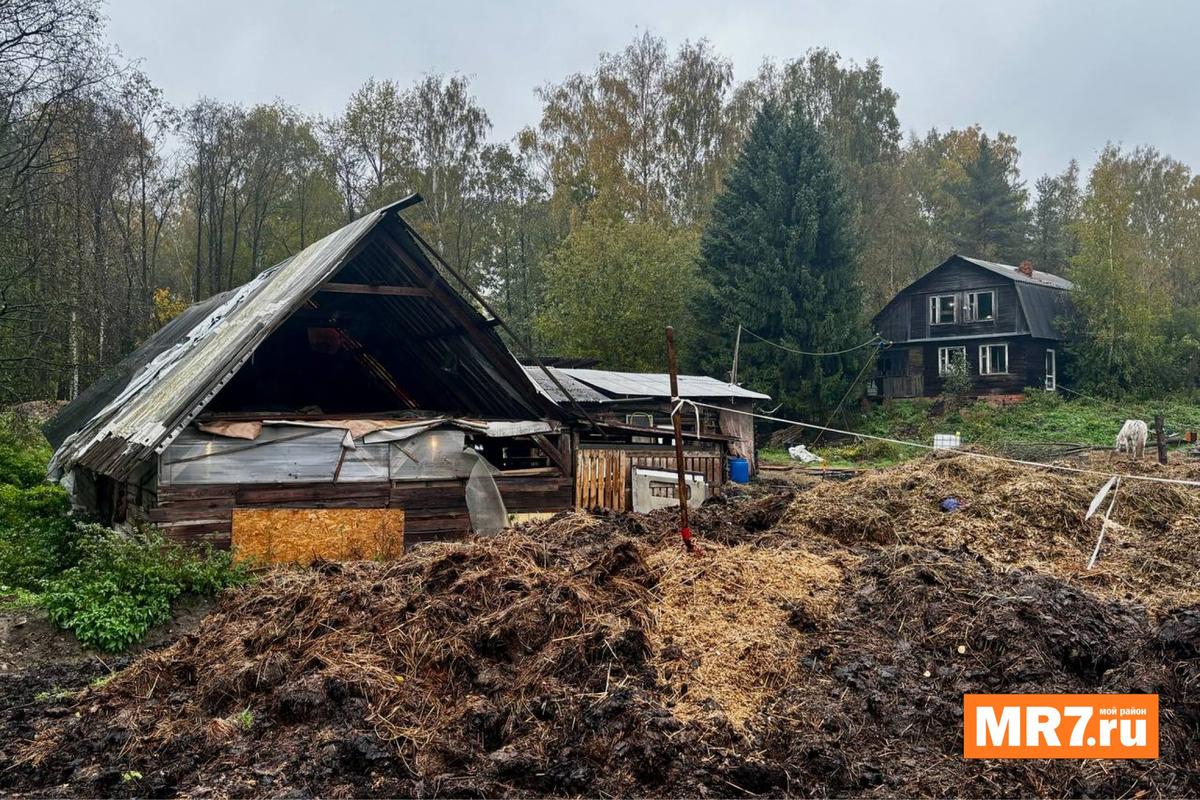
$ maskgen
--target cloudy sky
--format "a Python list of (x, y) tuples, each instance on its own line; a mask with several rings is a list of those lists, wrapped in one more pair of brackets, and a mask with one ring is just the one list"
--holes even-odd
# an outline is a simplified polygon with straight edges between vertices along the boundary
[(309, 112), (336, 114), (352, 91), (371, 75), (407, 83), (428, 72), (458, 72), (471, 76), (474, 91), (494, 123), (494, 138), (507, 139), (539, 117), (533, 88), (594, 66), (598, 52), (619, 50), (641, 29), (666, 37), (672, 49), (686, 39), (707, 38), (733, 62), (737, 79), (751, 77), (764, 57), (785, 60), (822, 45), (858, 61), (878, 57), (887, 83), (899, 93), (899, 116), (905, 131), (979, 124), (1017, 135), (1025, 178), (1061, 170), (1072, 157), (1087, 167), (1106, 141), (1149, 145), (1200, 168), (1200, 57), (1196, 49), (1200, 2), (1029, 1), (969, 2), (965, 0), (714, 2), (703, 0), (611, 0), (583, 2), (306, 2), (302, 0), (109, 0), (109, 36), (129, 58), (135, 59), (174, 104), (187, 104), (202, 95), (250, 103), (281, 98)]

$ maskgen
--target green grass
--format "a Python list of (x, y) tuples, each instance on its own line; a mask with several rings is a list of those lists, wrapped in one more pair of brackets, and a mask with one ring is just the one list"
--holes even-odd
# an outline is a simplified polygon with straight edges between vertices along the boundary
[(920, 449), (903, 447), (871, 440), (864, 440), (857, 442), (810, 446), (810, 450), (823, 459), (820, 464), (816, 463), (805, 465), (792, 460), (786, 449), (764, 449), (759, 451), (758, 455), (761, 462), (769, 464), (795, 464), (814, 467), (822, 466), (834, 468), (845, 467), (861, 467), (884, 468), (893, 466), (921, 453)]
[[(1200, 402), (1184, 396), (1155, 401), (1066, 397), (1037, 390), (1029, 390), (1022, 402), (1001, 408), (979, 400), (955, 409), (931, 399), (898, 400), (879, 405), (850, 419), (849, 429), (867, 434), (930, 445), (935, 433), (959, 433), (964, 443), (993, 447), (1016, 444), (1043, 443), (1075, 443), (1083, 445), (1111, 447), (1118, 431), (1126, 419), (1142, 419), (1152, 426), (1155, 414), (1162, 414), (1168, 434), (1200, 429)], [(826, 466), (858, 466), (887, 467), (922, 454), (925, 450), (869, 440), (848, 443), (843, 440), (833, 445), (809, 445), (809, 449), (826, 460)], [(790, 463), (786, 450), (764, 449), (758, 454), (765, 463)]]
[(79, 690), (73, 690), (57, 687), (51, 690), (39, 692), (33, 697), (36, 702), (43, 703), (59, 702), (71, 699), (77, 695)]
[(41, 595), (21, 587), (16, 587), (0, 584), (0, 610), (18, 610), (38, 607), (41, 603)]

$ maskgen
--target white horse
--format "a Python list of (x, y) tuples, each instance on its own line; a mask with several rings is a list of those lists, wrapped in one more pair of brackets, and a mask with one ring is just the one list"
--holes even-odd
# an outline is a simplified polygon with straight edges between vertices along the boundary
[(1126, 420), (1116, 439), (1115, 453), (1128, 452), (1136, 459), (1141, 460), (1148, 437), (1148, 425), (1142, 420)]

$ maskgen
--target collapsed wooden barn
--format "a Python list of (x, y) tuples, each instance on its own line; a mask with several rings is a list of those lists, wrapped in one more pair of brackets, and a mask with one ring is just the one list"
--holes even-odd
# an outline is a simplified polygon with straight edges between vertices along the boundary
[[(593, 417), (546, 370), (535, 383), (495, 330), (503, 322), (480, 312), (487, 304), (425, 243), (399, 213), (421, 199), (414, 196), (362, 217), (235, 289), (189, 307), (59, 413), (45, 428), (55, 450), (50, 473), (67, 487), (77, 508), (110, 524), (153, 522), (172, 538), (236, 548), (267, 560), (289, 560), (309, 553), (335, 557), (388, 555), (416, 543), (502, 528), (514, 514), (560, 511), (576, 504), (577, 452), (598, 442), (630, 446), (636, 433)], [(723, 481), (729, 436), (696, 430), (718, 460), (717, 483)]]

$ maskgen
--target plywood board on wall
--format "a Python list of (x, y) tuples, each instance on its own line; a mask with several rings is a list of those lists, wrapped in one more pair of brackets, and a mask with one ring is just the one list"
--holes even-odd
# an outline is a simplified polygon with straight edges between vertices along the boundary
[(404, 513), (402, 509), (256, 508), (234, 508), (232, 523), (232, 542), (235, 558), (263, 563), (293, 563), (306, 564), (318, 558), (332, 560), (383, 559), (398, 557), (404, 550)]

